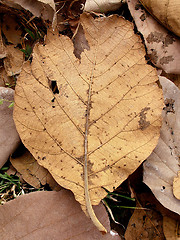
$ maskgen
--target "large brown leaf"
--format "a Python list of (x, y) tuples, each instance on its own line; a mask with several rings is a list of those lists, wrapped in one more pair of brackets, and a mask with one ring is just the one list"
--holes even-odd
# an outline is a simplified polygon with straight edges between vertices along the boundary
[[(102, 186), (111, 191), (115, 188), (131, 174), (153, 150), (157, 143), (161, 123), (160, 118), (162, 106), (162, 93), (156, 83), (157, 79), (156, 72), (151, 66), (146, 64), (144, 57), (145, 53), (140, 37), (134, 34), (132, 24), (122, 18), (117, 16), (98, 18), (94, 19), (89, 15), (83, 14), (80, 20), (89, 46), (89, 50), (85, 49), (81, 54), (81, 60), (77, 59), (73, 53), (73, 44), (68, 37), (49, 31), (46, 40), (46, 45), (39, 45), (35, 46), (32, 64), (27, 62), (24, 66), (16, 87), (16, 93), (14, 117), (18, 131), (25, 145), (42, 166), (48, 169), (57, 182), (64, 187), (72, 190), (76, 198), (84, 207), (87, 203), (88, 196), (85, 203), (85, 188), (87, 197), (89, 191), (92, 204), (96, 205), (106, 194)], [(51, 90), (57, 83), (57, 89)]]
[(161, 130), (160, 138), (157, 146), (144, 164), (143, 163), (144, 171), (143, 180), (145, 184), (147, 184), (154, 194), (155, 196), (162, 205), (170, 210), (180, 214), (180, 201), (173, 194), (173, 182), (175, 177), (176, 179), (177, 174), (180, 169), (179, 165), (180, 149), (180, 134), (179, 136), (180, 128), (179, 124), (180, 112), (180, 90), (170, 81), (164, 77), (160, 77), (160, 81), (162, 85), (166, 107), (163, 112), (163, 122)]
[[(66, 190), (62, 190), (59, 192), (36, 192), (21, 196), (16, 199), (9, 202), (0, 207), (0, 222), (1, 220), (0, 233), (1, 239), (10, 240), (22, 239), (25, 240), (87, 240), (117, 240), (121, 238), (118, 236), (113, 236), (109, 233), (104, 236), (100, 233), (82, 211), (78, 202), (74, 198), (72, 193)], [(107, 213), (104, 207), (100, 204), (94, 208), (99, 218), (105, 225), (110, 232), (109, 221)]]
[(180, 36), (180, 1), (178, 0), (140, 0), (142, 3), (152, 15), (153, 15), (166, 27), (177, 35)]

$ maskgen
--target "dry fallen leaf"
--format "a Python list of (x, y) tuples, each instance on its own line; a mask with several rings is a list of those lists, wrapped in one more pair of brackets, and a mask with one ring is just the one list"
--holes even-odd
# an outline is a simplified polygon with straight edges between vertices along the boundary
[(29, 152), (29, 151), (26, 150), (24, 154), (18, 157), (13, 158), (12, 156), (10, 159), (10, 160), (15, 169), (21, 174), (22, 174), (23, 179), (29, 184), (36, 188), (40, 188), (43, 185), (48, 184), (51, 188), (53, 190), (60, 190), (60, 186), (57, 184), (48, 171), (37, 163), (37, 162)]
[(8, 77), (9, 76), (13, 76), (20, 73), (24, 59), (23, 52), (16, 48), (15, 47), (14, 45), (7, 45), (6, 48), (7, 55), (5, 59), (4, 60), (4, 67), (6, 71)]
[(20, 44), (22, 41), (22, 28), (21, 30), (20, 26), (17, 21), (17, 17), (14, 15), (6, 14), (3, 16), (2, 27), (2, 31), (4, 35), (6, 38), (7, 42), (15, 45)]
[(173, 185), (173, 193), (176, 198), (180, 200), (180, 171), (178, 171), (178, 176), (174, 178)]
[(158, 67), (164, 70), (165, 72), (169, 73), (180, 74), (180, 39), (175, 36), (155, 20), (144, 8), (140, 3), (139, 0), (128, 0), (127, 3), (130, 11), (134, 19), (136, 26), (143, 36), (146, 44), (147, 50), (148, 55), (152, 62)]
[(114, 11), (121, 7), (122, 3), (122, 1), (120, 0), (86, 0), (85, 6), (84, 10), (88, 12), (92, 11), (97, 12), (105, 13), (109, 11)]
[[(131, 217), (126, 230), (125, 235), (125, 239), (128, 240), (136, 240), (134, 239), (140, 240), (138, 239), (147, 240), (165, 240), (163, 233), (162, 226), (162, 216), (158, 212), (150, 210), (150, 209), (145, 211), (145, 210), (140, 209), (136, 209)], [(140, 207), (139, 205), (136, 207)]]
[(2, 3), (7, 5), (16, 9), (16, 8), (19, 9), (23, 8), (30, 11), (31, 13), (37, 17), (41, 17), (45, 20), (49, 20), (52, 21), (54, 16), (55, 10), (55, 4), (53, 0), (35, 0), (31, 1), (27, 0), (1, 0)]
[(164, 234), (166, 238), (166, 240), (179, 240), (180, 238), (180, 227), (179, 222), (169, 217), (165, 216), (163, 218), (163, 228)]
[(143, 165), (144, 169), (144, 173), (143, 180), (145, 184), (147, 184), (155, 196), (160, 202), (162, 205), (170, 210), (180, 214), (180, 201), (174, 197), (173, 192), (173, 181), (177, 174), (180, 169), (179, 163), (180, 149), (180, 134), (179, 136), (180, 128), (179, 124), (180, 112), (180, 90), (170, 81), (164, 77), (160, 77), (160, 82), (162, 86), (163, 90), (166, 107), (164, 108), (163, 115), (163, 122), (161, 130), (160, 138), (157, 146), (147, 160)]
[(24, 144), (43, 167), (47, 168), (58, 183), (62, 186), (73, 191), (77, 200), (85, 207), (90, 205), (88, 193), (93, 205), (97, 205), (106, 194), (102, 186), (111, 191), (127, 178), (153, 150), (157, 143), (161, 121), (161, 112), (163, 104), (161, 90), (156, 83), (157, 79), (155, 69), (147, 65), (144, 57), (145, 53), (140, 37), (134, 34), (133, 25), (122, 18), (115, 15), (108, 18), (104, 17), (93, 19), (89, 14), (83, 14), (80, 21), (90, 48), (81, 53), (81, 59), (76, 58), (73, 53), (73, 43), (68, 37), (49, 31), (44, 45), (35, 45), (32, 63), (26, 62), (17, 83), (16, 90), (14, 118), (19, 133)]
[(180, 36), (180, 13), (180, 1), (178, 0), (160, 0), (162, 1), (156, 0), (140, 0), (141, 2), (150, 13), (154, 16), (166, 27), (171, 31), (175, 33), (176, 35)]
[[(85, 215), (81, 209), (79, 203), (75, 201), (72, 193), (66, 190), (62, 190), (59, 192), (36, 192), (21, 196), (16, 199), (9, 202), (0, 207), (0, 219), (1, 223), (0, 230), (1, 239), (10, 240), (20, 239), (27, 240), (51, 240), (49, 239), (58, 240), (116, 240), (120, 240), (120, 236), (113, 236), (109, 233), (103, 236), (95, 227), (89, 219)], [(109, 232), (109, 221), (107, 213), (104, 207), (100, 204), (94, 208), (96, 213), (101, 221), (105, 224)]]
[(0, 105), (0, 117), (1, 121), (0, 128), (0, 169), (8, 159), (9, 155), (15, 150), (18, 145), (20, 141), (19, 137), (14, 124), (13, 117), (13, 108), (8, 108), (8, 107), (11, 103), (12, 100), (13, 102), (14, 90), (2, 87), (0, 87), (0, 101), (3, 101), (3, 104)]

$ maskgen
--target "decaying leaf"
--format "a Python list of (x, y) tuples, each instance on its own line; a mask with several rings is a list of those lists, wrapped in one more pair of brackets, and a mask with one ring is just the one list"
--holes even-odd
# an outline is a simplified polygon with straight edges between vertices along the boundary
[(8, 76), (13, 76), (20, 73), (24, 59), (23, 52), (21, 52), (17, 47), (16, 49), (14, 45), (7, 45), (6, 47), (7, 55), (5, 59), (4, 60), (4, 67)]
[(121, 7), (122, 3), (122, 1), (120, 0), (112, 0), (114, 1), (110, 0), (86, 0), (85, 6), (84, 10), (88, 12), (92, 11), (97, 12), (105, 13), (109, 11), (114, 11)]
[(10, 160), (12, 164), (17, 171), (22, 174), (23, 179), (29, 184), (36, 188), (40, 188), (42, 185), (49, 184), (52, 190), (60, 190), (60, 187), (55, 181), (50, 174), (46, 169), (39, 165), (32, 155), (26, 150), (24, 154), (18, 157), (13, 158), (12, 156), (10, 159)]
[[(1, 223), (0, 230), (1, 239), (12, 240), (18, 239), (29, 240), (51, 240), (49, 239), (58, 240), (103, 240), (117, 240), (121, 238), (118, 236), (113, 236), (109, 233), (104, 236), (100, 233), (82, 211), (78, 202), (76, 202), (71, 192), (66, 190), (62, 190), (59, 192), (36, 192), (21, 196), (16, 199), (11, 201), (0, 207), (0, 219)], [(94, 208), (96, 213), (101, 221), (102, 221), (110, 232), (109, 221), (107, 213), (104, 207), (100, 204)]]
[(16, 87), (14, 119), (19, 133), (24, 144), (43, 167), (47, 168), (58, 183), (62, 186), (73, 191), (77, 200), (85, 207), (90, 196), (92, 204), (97, 205), (106, 194), (102, 186), (111, 191), (115, 188), (131, 174), (153, 150), (157, 143), (161, 121), (161, 112), (163, 104), (161, 90), (156, 83), (157, 79), (156, 72), (151, 66), (146, 64), (144, 57), (145, 53), (140, 37), (134, 34), (133, 25), (122, 18), (115, 15), (108, 18), (104, 17), (94, 19), (88, 14), (83, 14), (80, 22), (84, 30), (85, 36), (89, 45), (89, 50), (85, 49), (81, 54), (81, 59), (75, 58), (72, 40), (65, 36), (61, 36), (57, 33), (49, 31), (44, 45), (36, 45), (34, 52), (32, 63), (28, 62), (24, 65)]
[(0, 128), (0, 169), (8, 159), (9, 155), (15, 150), (18, 145), (20, 141), (19, 137), (14, 124), (13, 117), (13, 108), (8, 108), (8, 107), (11, 103), (12, 100), (13, 102), (14, 90), (2, 87), (0, 87), (0, 102), (3, 104), (0, 104), (0, 117), (1, 121)]
[(20, 44), (22, 40), (22, 30), (19, 25), (17, 21), (17, 17), (14, 16), (16, 15), (5, 14), (3, 17), (2, 27), (2, 31), (5, 37), (7, 42), (15, 45)]
[(180, 200), (180, 170), (178, 173), (178, 176), (174, 178), (173, 185), (173, 193), (176, 198)]
[(163, 111), (163, 122), (161, 130), (160, 138), (157, 146), (147, 160), (143, 165), (144, 169), (144, 174), (143, 179), (144, 183), (148, 185), (151, 190), (163, 206), (179, 214), (180, 214), (180, 201), (174, 197), (173, 192), (173, 181), (177, 174), (180, 169), (179, 163), (180, 149), (180, 134), (179, 136), (180, 128), (179, 124), (180, 112), (180, 90), (170, 81), (164, 77), (160, 77), (160, 82), (162, 86), (164, 95), (165, 103), (166, 106)]
[(23, 8), (30, 11), (31, 13), (37, 17), (41, 17), (45, 20), (49, 20), (52, 21), (54, 16), (55, 10), (55, 4), (53, 0), (16, 0), (1, 0), (1, 2), (11, 7), (19, 9)]
[(133, 17), (137, 27), (143, 36), (146, 44), (147, 50), (148, 55), (152, 62), (158, 67), (162, 69), (167, 73), (171, 73), (178, 74), (180, 73), (180, 39), (170, 32), (164, 27), (155, 20), (144, 8), (140, 3), (139, 0), (128, 0), (127, 3), (130, 11)]
[(149, 210), (151, 209), (147, 210), (136, 209), (133, 214), (128, 224), (125, 234), (125, 239), (128, 240), (140, 239), (144, 240), (165, 240), (162, 228), (162, 218), (161, 214), (155, 211)]
[(156, 0), (140, 0), (141, 2), (151, 14), (155, 16), (161, 23), (171, 31), (175, 33), (176, 35), (180, 36), (180, 13), (180, 1), (178, 0), (160, 0), (162, 1)]
[(169, 217), (165, 216), (163, 218), (163, 228), (164, 234), (166, 238), (166, 240), (179, 240), (180, 238), (180, 227), (179, 222), (178, 222), (175, 220)]

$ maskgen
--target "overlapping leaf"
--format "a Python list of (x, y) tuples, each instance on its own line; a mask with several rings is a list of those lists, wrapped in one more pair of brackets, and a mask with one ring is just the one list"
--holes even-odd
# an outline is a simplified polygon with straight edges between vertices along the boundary
[(180, 101), (180, 90), (170, 81), (164, 77), (160, 77), (160, 81), (163, 88), (164, 96), (166, 107), (163, 112), (163, 122), (161, 130), (160, 138), (157, 146), (144, 164), (144, 173), (143, 180), (149, 187), (152, 191), (155, 196), (162, 205), (170, 210), (180, 214), (180, 201), (173, 194), (173, 182), (175, 177), (176, 179), (179, 169), (180, 171), (179, 162), (180, 150), (179, 131), (180, 133), (179, 121), (180, 107), (179, 109)]
[(180, 17), (179, 19), (180, 11), (180, 1), (178, 0), (160, 0), (162, 1), (156, 0), (140, 0), (142, 4), (146, 7), (149, 12), (153, 15), (166, 27), (171, 31), (175, 33), (176, 35), (180, 36)]
[[(58, 183), (64, 187), (72, 190), (80, 204), (85, 205), (84, 189), (88, 187), (83, 183), (88, 176), (89, 191), (92, 204), (97, 204), (106, 194), (102, 186), (111, 191), (127, 178), (149, 155), (157, 144), (161, 122), (160, 118), (163, 101), (161, 91), (156, 83), (157, 79), (156, 72), (144, 59), (145, 51), (140, 38), (134, 34), (132, 24), (120, 17), (115, 16), (93, 19), (90, 15), (82, 14), (81, 22), (89, 47), (81, 53), (80, 60), (73, 55), (73, 45), (70, 39), (55, 32), (49, 31), (44, 45), (37, 45), (34, 50), (33, 60), (31, 64), (27, 62), (24, 66), (17, 83), (16, 89), (14, 119), (19, 133), (23, 142), (40, 164), (48, 169)], [(86, 177), (86, 168), (89, 173)]]
[[(121, 238), (118, 236), (113, 236), (109, 233), (104, 236), (100, 233), (82, 211), (79, 204), (74, 198), (71, 192), (66, 190), (62, 190), (59, 192), (36, 192), (21, 196), (14, 200), (9, 202), (2, 206), (0, 206), (0, 219), (1, 223), (0, 230), (1, 238), (8, 240), (22, 239), (27, 240), (32, 240), (36, 239), (41, 240), (51, 240), (49, 239), (58, 240), (93, 240), (117, 240)], [(95, 207), (95, 211), (101, 221), (105, 224), (106, 228), (110, 231), (108, 215), (104, 207), (101, 204)]]

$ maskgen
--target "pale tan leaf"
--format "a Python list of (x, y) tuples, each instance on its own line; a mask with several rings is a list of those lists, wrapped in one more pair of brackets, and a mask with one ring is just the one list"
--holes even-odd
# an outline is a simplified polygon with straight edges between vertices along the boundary
[(138, 209), (136, 209), (131, 217), (126, 230), (125, 235), (125, 239), (128, 240), (136, 240), (134, 239), (140, 240), (138, 239), (147, 240), (165, 240), (162, 228), (162, 216), (158, 212), (150, 210), (150, 209), (146, 211)]
[(171, 31), (175, 33), (176, 35), (180, 36), (180, 1), (178, 0), (160, 0), (162, 1), (156, 0), (140, 0), (141, 2), (151, 14), (155, 16), (161, 23)]
[(6, 72), (8, 76), (13, 76), (20, 73), (24, 59), (23, 52), (22, 52), (13, 45), (7, 45), (6, 47), (7, 55), (5, 59), (4, 60), (4, 65)]
[(148, 56), (154, 64), (158, 67), (162, 69), (167, 73), (171, 73), (178, 74), (180, 73), (180, 39), (170, 32), (153, 18), (144, 8), (140, 3), (139, 0), (128, 0), (127, 3), (130, 11), (133, 17), (139, 32), (143, 35), (147, 49)]
[(55, 4), (53, 0), (3, 0), (0, 2), (2, 2), (7, 5), (11, 7), (18, 8), (20, 9), (23, 8), (30, 11), (31, 13), (37, 17), (41, 17), (45, 20), (50, 20), (52, 22), (55, 11)]
[(180, 171), (178, 171), (178, 176), (174, 178), (173, 185), (173, 193), (176, 198), (180, 200)]
[(20, 141), (18, 133), (17, 133), (13, 119), (13, 108), (8, 108), (8, 107), (11, 103), (11, 101), (13, 101), (14, 94), (14, 90), (2, 87), (0, 87), (0, 100), (4, 102), (0, 106), (0, 117), (1, 121), (0, 128), (0, 169), (8, 159), (9, 155), (15, 150), (18, 145)]
[(160, 82), (162, 86), (163, 90), (166, 107), (164, 108), (163, 115), (163, 122), (161, 130), (160, 138), (157, 146), (147, 160), (143, 165), (144, 169), (144, 174), (143, 179), (144, 183), (148, 185), (151, 190), (163, 206), (179, 214), (180, 214), (180, 201), (174, 197), (173, 192), (173, 182), (174, 178), (177, 174), (178, 170), (180, 170), (179, 162), (180, 150), (180, 128), (179, 123), (180, 119), (180, 90), (170, 81), (164, 77), (160, 77)]
[(165, 216), (163, 218), (163, 228), (164, 234), (166, 238), (166, 240), (180, 240), (180, 227), (179, 222), (169, 217)]
[(14, 15), (5, 14), (3, 17), (2, 27), (2, 31), (5, 36), (7, 41), (15, 45), (20, 44), (22, 41), (22, 28), (21, 30), (20, 26), (17, 21), (17, 17)]
[(60, 190), (61, 188), (55, 181), (52, 177), (51, 175), (46, 169), (39, 165), (32, 155), (26, 150), (24, 154), (20, 156), (15, 158), (11, 157), (10, 160), (12, 164), (17, 171), (22, 174), (23, 179), (29, 184), (36, 188), (40, 188), (42, 184), (43, 185), (48, 184), (51, 188), (53, 190)]
[[(131, 174), (153, 150), (157, 143), (161, 123), (162, 97), (162, 92), (156, 83), (157, 79), (155, 69), (147, 65), (144, 57), (145, 53), (140, 37), (134, 34), (133, 25), (119, 16), (113, 16), (93, 19), (89, 14), (83, 14), (80, 21), (90, 48), (81, 53), (81, 59), (76, 58), (73, 53), (73, 43), (68, 37), (49, 31), (46, 40), (46, 45), (37, 45), (34, 50), (33, 60), (31, 64), (27, 62), (24, 66), (16, 87), (16, 93), (14, 117), (18, 131), (24, 144), (43, 167), (48, 169), (59, 185), (72, 190), (77, 200), (85, 207), (85, 201), (84, 188), (88, 191), (84, 184), (88, 180), (90, 197), (93, 205), (98, 204), (101, 199), (105, 197), (106, 192), (102, 189), (102, 185), (110, 191), (115, 188)], [(50, 85), (57, 84), (57, 89), (52, 92)]]
[[(36, 192), (21, 196), (16, 199), (9, 202), (0, 207), (0, 219), (1, 223), (0, 230), (1, 239), (10, 240), (20, 239), (27, 240), (91, 240), (120, 240), (120, 236), (113, 236), (109, 233), (104, 236), (100, 233), (82, 211), (78, 202), (74, 198), (73, 194), (69, 191), (65, 190), (61, 190), (60, 192)], [(94, 208), (96, 213), (101, 221), (106, 227), (110, 231), (108, 215), (104, 207), (100, 204)]]
[(84, 11), (90, 12), (91, 11), (105, 13), (109, 11), (114, 11), (121, 7), (122, 3), (122, 1), (120, 0), (86, 0)]

